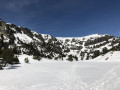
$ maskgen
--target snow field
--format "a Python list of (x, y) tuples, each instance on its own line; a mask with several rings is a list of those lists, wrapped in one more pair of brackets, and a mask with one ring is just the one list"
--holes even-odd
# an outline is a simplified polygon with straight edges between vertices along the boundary
[[(111, 57), (111, 53), (109, 53), (103, 56), (101, 56), (91, 61), (90, 60), (86, 61), (75, 61), (71, 62), (67, 61), (57, 61), (44, 59), (41, 61), (34, 60), (33, 61), (32, 56), (23, 55), (20, 55), (19, 57), (21, 64), (15, 65), (0, 71), (0, 90), (119, 90), (120, 88), (120, 70), (119, 72), (120, 67), (119, 54), (120, 52), (113, 52)], [(30, 63), (28, 64), (24, 62), (24, 58), (25, 58), (28, 57), (30, 61)], [(109, 59), (107, 60), (104, 59), (107, 57), (109, 56)]]
[(116, 62), (95, 62), (97, 61), (91, 62), (81, 62), (83, 61), (75, 62), (50, 61), (52, 62), (45, 60), (47, 61), (40, 61), (42, 62), (34, 61), (29, 63), (31, 64), (27, 64), (23, 62), (19, 65), (15, 65), (13, 69), (9, 69), (0, 71), (0, 90), (119, 90), (120, 86), (120, 70), (119, 72), (120, 67), (120, 63)]

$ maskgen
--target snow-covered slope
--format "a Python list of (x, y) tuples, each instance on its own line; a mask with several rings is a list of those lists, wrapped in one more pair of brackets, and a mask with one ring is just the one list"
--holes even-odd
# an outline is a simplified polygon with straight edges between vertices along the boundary
[(71, 61), (76, 60), (89, 60), (98, 57), (99, 55), (103, 55), (111, 51), (119, 51), (120, 49), (120, 38), (114, 36), (108, 35), (95, 34), (86, 36), (84, 37), (56, 37), (49, 35), (45, 34), (41, 34), (30, 30), (30, 29), (17, 26), (13, 24), (7, 23), (1, 20), (0, 21), (0, 40), (1, 46), (0, 44), (0, 49), (6, 48), (8, 48), (15, 52), (13, 53), (16, 55), (25, 54), (29, 55), (33, 55), (35, 60), (36, 59), (45, 58), (59, 60), (67, 60)]
[(97, 57), (96, 52), (100, 53), (99, 54), (98, 56), (101, 54), (105, 54), (104, 51), (104, 49), (106, 49), (106, 53), (110, 51), (111, 51), (116, 48), (117, 49), (119, 49), (119, 45), (120, 39), (117, 37), (112, 36), (108, 35), (94, 34), (93, 35), (89, 35), (84, 37), (67, 37), (69, 38), (65, 37), (66, 38), (62, 37), (57, 37), (57, 39), (61, 42), (63, 46), (68, 46), (66, 47), (70, 48), (70, 52), (67, 54), (72, 54), (77, 55), (78, 58), (83, 60), (86, 59), (91, 59)]
[(93, 60), (97, 61), (101, 61), (105, 60), (107, 62), (120, 62), (120, 51), (112, 51), (110, 52), (106, 53), (108, 54), (98, 56), (97, 58), (93, 59)]
[(74, 39), (72, 38), (81, 40), (86, 39), (83, 41), (87, 41), (89, 39), (95, 39), (99, 37), (105, 36), (106, 35), (98, 34), (94, 34), (90, 35), (81, 37), (56, 37), (57, 39), (65, 41), (67, 39), (71, 40)]

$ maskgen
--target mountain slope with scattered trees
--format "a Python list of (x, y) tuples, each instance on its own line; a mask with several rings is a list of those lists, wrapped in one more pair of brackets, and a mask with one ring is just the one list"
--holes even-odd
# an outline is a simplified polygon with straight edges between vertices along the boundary
[(109, 35), (105, 35), (95, 34), (83, 37), (72, 37), (68, 38), (60, 37), (54, 37), (50, 35), (44, 34), (40, 34), (31, 30), (27, 28), (19, 27), (13, 24), (7, 23), (2, 20), (0, 20), (0, 58), (1, 68), (7, 64), (12, 64), (19, 63), (18, 56), (23, 54), (32, 55), (33, 55), (33, 58), (37, 60), (41, 60), (41, 58), (45, 58), (59, 60), (67, 60), (71, 61), (76, 60), (76, 61), (81, 60), (89, 60), (98, 57), (99, 55), (103, 55), (109, 52), (110, 51), (119, 51), (120, 49), (120, 38), (118, 37), (113, 36)]

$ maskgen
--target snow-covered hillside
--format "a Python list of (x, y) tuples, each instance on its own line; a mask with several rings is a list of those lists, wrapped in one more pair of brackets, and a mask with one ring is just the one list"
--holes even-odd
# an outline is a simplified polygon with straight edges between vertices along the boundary
[[(83, 60), (87, 60), (95, 58), (100, 55), (103, 54), (107, 53), (107, 52), (115, 50), (116, 47), (116, 50), (119, 49), (120, 44), (119, 46), (120, 39), (117, 37), (112, 36), (108, 35), (94, 34), (92, 35), (90, 35), (82, 37), (57, 37), (57, 39), (63, 44), (61, 45), (70, 49), (70, 51), (66, 53), (69, 55), (72, 54), (72, 55), (76, 55), (78, 58), (79, 59)], [(106, 52), (104, 53), (105, 50), (103, 49), (106, 49)]]
[[(99, 34), (95, 34), (82, 37), (55, 37), (51, 35), (43, 34), (38, 33), (27, 28), (22, 27), (14, 25), (14, 24), (7, 23), (1, 20), (0, 21), (0, 49), (1, 51), (0, 58), (2, 58), (7, 61), (6, 62), (10, 64), (18, 63), (18, 59), (17, 59), (19, 55), (23, 55), (24, 54), (33, 56), (33, 59), (40, 60), (43, 58), (54, 60), (66, 60), (70, 61), (87, 60), (91, 60), (98, 57), (102, 55), (102, 56), (112, 51), (120, 51), (120, 38), (118, 37), (113, 36), (105, 34), (106, 35)], [(7, 52), (8, 52), (7, 50), (12, 53), (12, 57), (10, 61), (7, 57), (7, 59), (4, 57)], [(11, 56), (10, 54), (9, 56)], [(14, 59), (16, 60), (13, 60)]]
[(98, 57), (94, 59), (92, 60), (101, 61), (105, 60), (107, 62), (119, 62), (120, 60), (120, 51), (113, 51), (109, 52), (107, 54), (98, 56)]

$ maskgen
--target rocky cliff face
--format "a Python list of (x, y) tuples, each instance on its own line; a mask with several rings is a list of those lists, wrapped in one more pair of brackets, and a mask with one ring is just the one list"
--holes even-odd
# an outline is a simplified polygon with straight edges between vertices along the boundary
[(77, 60), (87, 60), (92, 59), (100, 55), (105, 54), (110, 51), (116, 50), (114, 51), (120, 50), (120, 38), (114, 36), (108, 35), (102, 35), (96, 34), (83, 37), (72, 37), (68, 38), (58, 37), (54, 37), (50, 35), (42, 34), (32, 31), (27, 28), (19, 27), (13, 24), (10, 24), (0, 20), (0, 50), (6, 49), (10, 49), (13, 51), (14, 55), (25, 54), (29, 55), (33, 55), (33, 58), (39, 60), (42, 58), (45, 58), (59, 60), (70, 60), (68, 61)]

